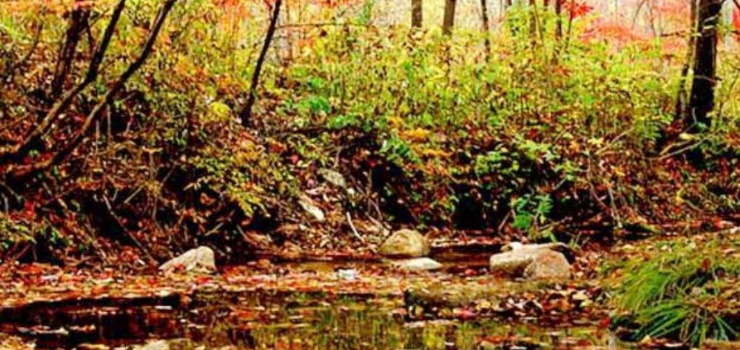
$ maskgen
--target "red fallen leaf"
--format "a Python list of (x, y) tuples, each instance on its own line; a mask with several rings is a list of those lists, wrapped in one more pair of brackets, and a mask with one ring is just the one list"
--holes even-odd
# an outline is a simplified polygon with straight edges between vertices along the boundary
[(598, 324), (598, 327), (602, 329), (607, 329), (609, 328), (611, 324), (611, 320), (610, 317), (607, 316), (600, 320)]
[(201, 276), (196, 279), (196, 283), (200, 284), (204, 284), (212, 282), (212, 278), (207, 276)]
[(477, 317), (477, 313), (469, 309), (462, 309), (460, 310), (455, 310), (455, 317), (461, 320), (471, 320), (476, 318)]
[(711, 260), (707, 258), (705, 258), (702, 262), (701, 266), (701, 270), (704, 271), (709, 271), (711, 268)]

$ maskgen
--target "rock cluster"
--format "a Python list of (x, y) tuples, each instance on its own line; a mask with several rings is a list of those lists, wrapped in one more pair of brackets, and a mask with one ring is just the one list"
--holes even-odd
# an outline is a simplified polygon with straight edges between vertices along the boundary
[(569, 279), (571, 275), (571, 268), (565, 254), (570, 254), (569, 246), (561, 243), (555, 243), (553, 244), (535, 244), (529, 245), (513, 244), (505, 248), (504, 252), (492, 255), (489, 262), (490, 269), (493, 273), (516, 277), (523, 277), (530, 280), (551, 279)]

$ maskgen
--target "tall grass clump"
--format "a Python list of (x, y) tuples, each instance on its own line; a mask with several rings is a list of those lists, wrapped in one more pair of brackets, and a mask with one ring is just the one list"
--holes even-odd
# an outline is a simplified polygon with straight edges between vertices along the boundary
[(740, 329), (740, 304), (737, 299), (740, 264), (736, 251), (738, 240), (734, 239), (729, 248), (727, 242), (714, 241), (699, 247), (692, 243), (663, 251), (657, 256), (644, 261), (637, 260), (627, 265), (626, 276), (617, 291), (616, 303), (619, 310), (628, 314), (632, 322), (638, 326), (633, 338), (637, 340), (647, 336), (674, 339), (700, 346), (708, 339), (725, 340), (737, 340)]

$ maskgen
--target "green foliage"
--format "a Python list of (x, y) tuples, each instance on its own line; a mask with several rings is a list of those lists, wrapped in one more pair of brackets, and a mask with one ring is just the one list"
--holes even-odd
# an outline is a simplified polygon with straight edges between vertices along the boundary
[[(567, 46), (547, 35), (533, 42), (529, 32), (530, 8), (512, 9), (505, 29), (490, 34), (493, 50), (487, 58), (481, 33), (460, 28), (451, 39), (436, 29), (412, 31), (402, 26), (375, 26), (373, 1), (366, 1), (353, 12), (342, 6), (335, 9), (304, 8), (312, 22), (335, 25), (287, 27), (270, 50), (257, 93), (253, 130), (242, 128), (237, 117), (250, 83), (265, 24), (248, 16), (267, 13), (263, 4), (254, 5), (242, 19), (209, 0), (178, 3), (150, 58), (111, 105), (111, 110), (67, 162), (54, 169), (54, 179), (38, 178), (21, 190), (24, 196), (40, 197), (46, 208), (70, 214), (62, 203), (109, 198), (115, 211), (126, 218), (122, 228), (140, 235), (141, 240), (182, 246), (245, 223), (295, 211), (284, 205), (313, 182), (312, 170), (332, 164), (348, 167), (357, 178), (349, 179), (381, 197), (381, 205), (398, 219), (421, 225), (473, 224), (479, 227), (499, 227), (502, 220), (519, 233), (547, 235), (551, 226), (569, 216), (585, 220), (604, 210), (613, 219), (644, 212), (667, 217), (687, 205), (718, 213), (740, 208), (737, 158), (740, 123), (736, 84), (722, 84), (718, 93), (722, 106), (708, 132), (698, 136), (699, 146), (709, 155), (707, 172), (684, 171), (670, 159), (655, 156), (665, 130), (670, 130), (679, 65), (665, 60), (660, 45), (625, 44), (618, 49), (606, 43), (578, 40), (587, 23), (575, 23)], [(64, 16), (30, 9), (0, 13), (0, 72), (18, 63), (28, 51), (28, 69), (18, 69), (0, 92), (1, 147), (33, 128), (36, 111), (49, 107), (29, 92), (47, 92), (68, 22)], [(30, 154), (40, 160), (78, 129), (80, 120), (136, 55), (146, 37), (148, 22), (155, 15), (157, 3), (135, 0), (129, 4), (112, 41), (99, 79), (73, 102), (68, 115)], [(90, 46), (85, 34), (65, 90), (81, 79), (90, 57), (81, 48)], [(93, 23), (90, 37), (100, 38), (109, 14), (103, 10)], [(555, 20), (543, 10), (544, 29), (550, 34)], [(44, 23), (38, 46), (34, 48), (34, 29)], [(723, 74), (733, 77), (737, 73), (723, 64)], [(714, 176), (717, 170), (729, 176)]]
[[(693, 243), (686, 245), (680, 242), (673, 247), (666, 245), (661, 253), (647, 261), (636, 261), (628, 263), (625, 277), (616, 295), (617, 306), (622, 310), (629, 312), (640, 326), (637, 336), (638, 339), (648, 335), (652, 337), (672, 337), (698, 345), (710, 338), (722, 340), (737, 339), (740, 331), (736, 322), (740, 312), (740, 305), (732, 298), (732, 294), (737, 292), (737, 281), (740, 276), (740, 263), (735, 259), (726, 257), (722, 252), (727, 250), (727, 243), (717, 240), (700, 247)], [(729, 244), (737, 248), (737, 240)]]
[(12, 218), (0, 212), (0, 258), (4, 258), (6, 254), (12, 253), (15, 248), (22, 249), (26, 247), (35, 245), (41, 241), (49, 247), (64, 247), (68, 245), (69, 241), (66, 236), (55, 227), (45, 220), (35, 220), (16, 218)]

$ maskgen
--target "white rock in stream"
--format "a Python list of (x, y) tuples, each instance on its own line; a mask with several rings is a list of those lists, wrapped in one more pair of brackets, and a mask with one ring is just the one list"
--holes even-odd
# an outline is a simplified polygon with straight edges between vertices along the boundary
[(407, 271), (428, 271), (437, 270), (442, 268), (442, 264), (430, 258), (423, 257), (425, 258), (420, 258), (401, 260), (392, 261), (391, 264), (394, 268)]
[(194, 271), (199, 272), (213, 273), (216, 272), (215, 255), (213, 250), (208, 247), (202, 246), (195, 249), (190, 250), (177, 257), (170, 260), (160, 266), (159, 270), (165, 273), (177, 272), (181, 271), (186, 272)]

